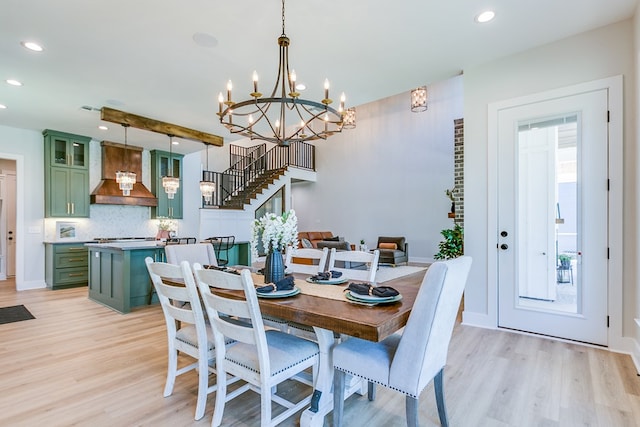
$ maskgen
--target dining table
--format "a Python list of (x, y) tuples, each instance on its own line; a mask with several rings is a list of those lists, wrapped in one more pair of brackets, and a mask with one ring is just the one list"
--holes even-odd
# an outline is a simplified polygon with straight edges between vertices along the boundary
[[(378, 286), (391, 286), (400, 293), (401, 299), (392, 303), (370, 304), (351, 300), (346, 297), (348, 281), (339, 285), (308, 283), (308, 275), (294, 274), (296, 288), (300, 288), (301, 292), (292, 296), (281, 298), (258, 297), (262, 315), (278, 318), (285, 321), (313, 328), (320, 350), (319, 365), (311, 405), (301, 413), (300, 427), (323, 426), (325, 417), (333, 408), (332, 384), (333, 380), (333, 368), (332, 353), (334, 346), (346, 337), (354, 337), (374, 341), (380, 341), (398, 331), (406, 325), (426, 270), (387, 281)], [(358, 390), (362, 393), (365, 389), (354, 380), (345, 397)], [(252, 277), (256, 286), (264, 286), (264, 277), (253, 273)]]

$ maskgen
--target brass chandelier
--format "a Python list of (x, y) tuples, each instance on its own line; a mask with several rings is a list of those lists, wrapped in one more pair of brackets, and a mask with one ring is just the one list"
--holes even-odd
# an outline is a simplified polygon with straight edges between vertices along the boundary
[[(329, 80), (324, 81), (324, 98), (318, 102), (301, 98), (296, 85), (297, 76), (294, 70), (289, 68), (288, 49), (291, 40), (285, 35), (285, 1), (282, 0), (282, 35), (278, 38), (279, 52), (279, 66), (276, 82), (270, 97), (264, 97), (258, 90), (258, 72), (253, 72), (253, 91), (247, 100), (236, 102), (232, 100), (232, 81), (228, 81), (226, 100), (221, 91), (218, 97), (220, 122), (233, 133), (286, 146), (293, 142), (323, 139), (342, 131), (346, 112), (344, 107), (345, 97), (343, 93), (337, 110), (329, 106), (333, 102), (329, 97)], [(355, 127), (355, 109), (349, 109), (353, 123), (349, 122), (347, 127)]]

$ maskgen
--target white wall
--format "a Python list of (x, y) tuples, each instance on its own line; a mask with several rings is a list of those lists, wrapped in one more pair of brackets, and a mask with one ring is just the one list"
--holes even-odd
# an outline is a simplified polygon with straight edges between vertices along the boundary
[(292, 185), (292, 206), (296, 211), (300, 231), (328, 230), (356, 244), (363, 238), (369, 246), (373, 246), (380, 235), (405, 236), (409, 244), (409, 254), (412, 261), (430, 261), (437, 250), (441, 229), (453, 227), (453, 221), (447, 217), (451, 204), (444, 191), (453, 187), (453, 168), (454, 120), (463, 117), (462, 103), (463, 83), (462, 75), (442, 82), (428, 85), (429, 106), (426, 112), (416, 113), (410, 112), (410, 93), (407, 92), (357, 107), (357, 127), (333, 136), (324, 141), (316, 141), (317, 183), (296, 183)]
[(488, 192), (494, 190), (487, 187), (487, 107), (489, 103), (622, 74), (624, 78), (625, 102), (624, 127), (624, 227), (625, 231), (623, 285), (624, 298), (623, 315), (623, 334), (628, 335), (634, 330), (633, 319), (636, 314), (638, 293), (636, 260), (638, 255), (637, 242), (637, 200), (636, 189), (638, 152), (636, 148), (634, 95), (636, 88), (633, 49), (633, 30), (631, 21), (624, 21), (541, 47), (500, 59), (465, 71), (464, 96), (465, 130), (465, 252), (475, 259), (465, 293), (465, 318), (481, 319), (484, 315), (494, 319), (496, 314), (489, 312), (488, 289), (497, 283), (487, 283), (488, 270), (496, 267), (487, 264), (487, 252), (495, 249), (496, 239), (487, 232), (487, 204)]
[[(637, 119), (637, 114), (640, 110), (640, 8), (638, 5), (633, 21), (634, 41), (633, 59), (635, 67), (635, 74), (633, 78), (635, 85), (635, 90), (626, 91), (633, 100), (635, 109), (630, 125), (634, 127), (633, 131), (637, 141), (640, 136), (640, 120)], [(640, 276), (636, 270), (634, 280), (636, 293), (635, 294), (635, 322), (636, 358), (640, 360)], [(634, 224), (638, 224), (640, 213), (640, 198), (636, 198), (629, 201), (629, 204), (633, 204), (634, 211), (630, 214), (630, 219)], [(629, 174), (629, 180), (627, 186), (635, 189), (640, 188), (640, 175), (637, 168), (633, 168), (633, 174)], [(640, 252), (640, 239), (636, 239), (633, 243), (634, 257), (631, 264), (635, 266), (637, 262), (637, 257)], [(629, 152), (630, 159), (635, 165), (640, 164), (640, 152), (636, 149)], [(639, 231), (635, 227), (632, 235), (637, 236)]]
[(44, 287), (44, 252), (43, 239), (44, 227), (43, 223), (44, 203), (44, 174), (43, 165), (44, 159), (43, 138), (40, 132), (15, 128), (0, 126), (0, 158), (16, 159), (17, 185), (16, 272), (16, 288), (21, 289)]

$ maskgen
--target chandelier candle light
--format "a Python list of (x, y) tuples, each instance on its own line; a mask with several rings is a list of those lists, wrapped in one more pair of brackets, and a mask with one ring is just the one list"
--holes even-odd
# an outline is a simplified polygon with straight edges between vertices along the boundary
[(116, 181), (119, 185), (119, 189), (123, 192), (123, 196), (130, 196), (130, 192), (133, 188), (136, 181), (136, 174), (132, 172), (127, 170), (128, 168), (127, 133), (128, 124), (122, 124), (125, 130), (125, 137), (124, 162), (125, 170), (123, 171), (116, 171)]
[(173, 140), (172, 142), (173, 135), (168, 135), (170, 139), (170, 152), (168, 170), (168, 176), (162, 177), (162, 185), (165, 190), (167, 194), (168, 199), (173, 199), (180, 185), (179, 178), (173, 176), (173, 167), (172, 150)]
[[(271, 95), (265, 98), (258, 90), (259, 77), (256, 71), (253, 72), (253, 90), (250, 94), (250, 99), (238, 102), (232, 100), (233, 85), (230, 79), (227, 84), (226, 100), (221, 91), (218, 97), (220, 122), (233, 133), (286, 146), (291, 142), (325, 139), (329, 136), (342, 131), (346, 112), (344, 106), (346, 98), (343, 92), (338, 110), (329, 106), (333, 102), (329, 97), (329, 80), (324, 81), (324, 98), (319, 102), (302, 99), (296, 87), (297, 76), (295, 70), (289, 68), (288, 51), (290, 40), (285, 33), (285, 2), (282, 0), (282, 35), (278, 38), (279, 52), (279, 67), (276, 82)], [(355, 110), (353, 110), (353, 123), (351, 127), (355, 127)]]

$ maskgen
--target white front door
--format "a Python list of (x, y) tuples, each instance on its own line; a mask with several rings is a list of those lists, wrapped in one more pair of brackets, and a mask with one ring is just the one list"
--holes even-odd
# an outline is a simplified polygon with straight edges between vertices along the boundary
[(601, 89), (500, 109), (497, 114), (498, 129), (498, 326), (607, 346), (608, 228), (608, 90)]

